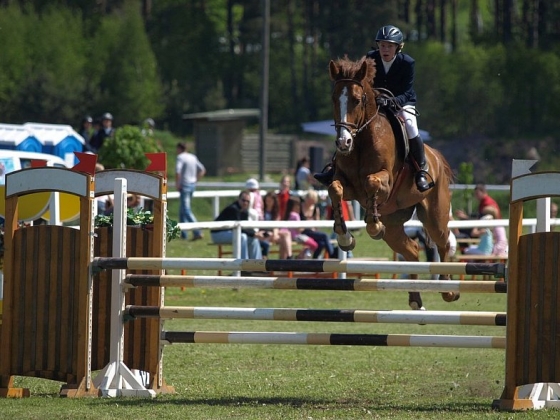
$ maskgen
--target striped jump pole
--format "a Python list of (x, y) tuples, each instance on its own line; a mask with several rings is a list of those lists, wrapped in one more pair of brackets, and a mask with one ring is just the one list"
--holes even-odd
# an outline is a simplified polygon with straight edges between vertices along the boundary
[(219, 319), (242, 320), (289, 321), (336, 322), (424, 324), (506, 326), (506, 314), (498, 312), (429, 311), (395, 310), (378, 311), (327, 309), (268, 308), (213, 307), (142, 306), (128, 305), (125, 314), (132, 318), (189, 319)]
[(499, 263), (441, 263), (419, 262), (371, 261), (331, 260), (258, 260), (229, 259), (219, 258), (151, 258), (141, 257), (115, 258), (100, 257), (92, 259), (93, 268), (104, 269), (157, 270), (169, 269), (184, 270), (217, 270), (248, 271), (297, 271), (342, 273), (347, 272), (358, 272), (368, 274), (374, 274), (382, 272), (395, 274), (460, 275), (492, 275), (496, 277), (505, 277), (505, 264)]
[(301, 333), (289, 332), (192, 332), (166, 331), (160, 336), (164, 344), (187, 343), (242, 344), (275, 344), (298, 345), (341, 345), (364, 346), (413, 347), (440, 347), (463, 348), (486, 348), (505, 349), (505, 337), (495, 336), (421, 335), (390, 334), (386, 335), (358, 334)]
[(125, 283), (135, 286), (174, 287), (201, 288), (249, 288), (295, 290), (307, 290), (356, 291), (397, 291), (483, 293), (507, 293), (507, 283), (503, 281), (463, 281), (451, 280), (447, 281), (429, 280), (387, 279), (330, 279), (308, 278), (270, 277), (245, 277), (211, 276), (157, 275), (150, 275), (135, 274), (126, 276)]

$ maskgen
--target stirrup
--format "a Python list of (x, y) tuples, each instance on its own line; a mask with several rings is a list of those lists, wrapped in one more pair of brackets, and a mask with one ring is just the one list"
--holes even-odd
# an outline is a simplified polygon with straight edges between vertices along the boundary
[[(432, 177), (429, 174), (426, 169), (419, 169), (415, 174), (415, 183), (417, 188), (420, 192), (424, 192), (432, 188), (435, 184)], [(432, 182), (428, 182), (428, 177), (432, 178)]]
[(318, 173), (316, 173), (313, 175), (316, 180), (320, 182), (323, 186), (329, 187), (333, 180), (334, 172), (334, 167), (331, 162), (323, 168), (322, 172)]

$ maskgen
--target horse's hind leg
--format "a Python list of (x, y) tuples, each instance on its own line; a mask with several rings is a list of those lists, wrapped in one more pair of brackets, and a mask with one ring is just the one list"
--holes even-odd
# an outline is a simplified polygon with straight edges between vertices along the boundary
[[(440, 261), (445, 263), (448, 259), (449, 245), (449, 231), (448, 227), (449, 217), (449, 206), (442, 203), (437, 199), (441, 197), (441, 192), (435, 191), (429, 196), (427, 208), (421, 207), (418, 208), (418, 215), (424, 226), (429, 237), (436, 245)], [(459, 292), (442, 292), (441, 295), (443, 300), (447, 302), (452, 302), (457, 300), (461, 297)], [(440, 275), (439, 280), (450, 280), (450, 275)]]
[[(411, 261), (415, 262), (419, 261), (419, 251), (417, 242), (413, 240), (406, 234), (402, 225), (395, 225), (387, 224), (384, 239), (391, 249), (398, 254), (402, 255), (405, 261)], [(424, 310), (422, 298), (419, 292), (409, 292), (409, 306), (414, 310)], [(418, 280), (418, 274), (408, 274), (409, 278), (412, 280)]]
[(343, 198), (343, 187), (339, 180), (335, 179), (328, 188), (328, 193), (332, 204), (334, 224), (333, 230), (337, 236), (337, 241), (340, 248), (344, 251), (349, 251), (353, 250), (356, 244), (355, 238), (353, 236), (348, 230), (345, 223), (342, 213), (341, 203)]

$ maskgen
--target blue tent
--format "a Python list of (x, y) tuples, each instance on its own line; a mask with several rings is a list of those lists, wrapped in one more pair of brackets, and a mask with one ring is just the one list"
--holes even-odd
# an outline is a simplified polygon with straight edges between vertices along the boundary
[[(38, 139), (42, 146), (41, 152), (58, 156), (65, 160), (67, 154), (72, 154), (76, 151), (81, 152), (85, 143), (83, 137), (79, 134), (69, 125), (45, 124), (33, 123), (27, 123), (23, 126), (34, 135)], [(76, 159), (73, 163), (77, 163)]]

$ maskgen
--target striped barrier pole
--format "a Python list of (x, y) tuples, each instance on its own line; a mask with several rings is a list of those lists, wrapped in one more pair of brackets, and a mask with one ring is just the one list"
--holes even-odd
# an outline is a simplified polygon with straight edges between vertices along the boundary
[(505, 277), (505, 263), (441, 263), (419, 262), (373, 261), (333, 260), (254, 260), (211, 258), (160, 258), (138, 257), (120, 258), (98, 257), (93, 259), (93, 267), (99, 269), (161, 270), (165, 269), (210, 270), (255, 271), (298, 271), (321, 272), (355, 272), (376, 274), (382, 272), (400, 274), (481, 275), (492, 275), (499, 277)]
[(160, 275), (127, 275), (125, 281), (134, 286), (205, 288), (250, 288), (296, 290), (368, 291), (397, 291), (483, 293), (507, 293), (507, 283), (503, 281), (458, 281), (454, 280), (444, 281), (431, 280), (385, 279), (330, 279), (308, 278), (270, 277), (245, 277), (209, 276)]
[(164, 344), (187, 343), (242, 344), (275, 344), (298, 345), (344, 345), (361, 346), (436, 347), (467, 348), (486, 348), (505, 349), (505, 337), (496, 336), (422, 335), (389, 334), (385, 335), (359, 334), (300, 333), (290, 332), (197, 332), (164, 331), (160, 337)]
[(435, 311), (389, 310), (384, 311), (321, 309), (273, 308), (208, 307), (145, 306), (128, 305), (125, 314), (132, 318), (189, 319), (217, 319), (240, 320), (291, 321), (336, 322), (383, 323), (464, 325), (506, 326), (506, 313), (498, 312)]

